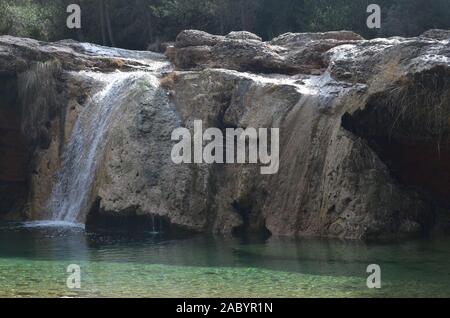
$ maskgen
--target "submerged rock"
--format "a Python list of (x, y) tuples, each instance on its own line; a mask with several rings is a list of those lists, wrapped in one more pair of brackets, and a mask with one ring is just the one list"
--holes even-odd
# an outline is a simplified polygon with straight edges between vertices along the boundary
[[(74, 124), (95, 93), (102, 89), (101, 82), (82, 74), (86, 71), (104, 73), (116, 70), (142, 73), (123, 87), (114, 91), (110, 101), (116, 103), (102, 147), (98, 148), (97, 163), (86, 206), (80, 213), (79, 219), (93, 226), (97, 224), (121, 224), (122, 220), (137, 219), (147, 222), (156, 230), (181, 229), (200, 232), (229, 233), (261, 232), (284, 236), (318, 236), (356, 239), (411, 236), (449, 231), (450, 195), (450, 47), (445, 31), (431, 31), (420, 37), (365, 40), (356, 34), (347, 31), (309, 34), (287, 33), (267, 43), (249, 32), (238, 32), (219, 37), (199, 31), (188, 30), (181, 33), (166, 53), (176, 69), (174, 73), (161, 55), (107, 48), (71, 41), (47, 43), (9, 37), (0, 37), (0, 73), (8, 83), (17, 83), (17, 77), (33, 68), (36, 62), (58, 61), (58, 71), (46, 73), (59, 84), (50, 81), (48, 99), (55, 95), (58, 107), (48, 109), (38, 117), (28, 117), (24, 138), (29, 140), (31, 156), (28, 174), (31, 182), (23, 202), (28, 204), (28, 217), (45, 218), (45, 204)], [(171, 132), (178, 127), (193, 128), (194, 120), (202, 120), (204, 128), (215, 127), (223, 130), (231, 127), (280, 128), (280, 166), (277, 174), (261, 175), (257, 164), (174, 164), (170, 157), (172, 147)]]

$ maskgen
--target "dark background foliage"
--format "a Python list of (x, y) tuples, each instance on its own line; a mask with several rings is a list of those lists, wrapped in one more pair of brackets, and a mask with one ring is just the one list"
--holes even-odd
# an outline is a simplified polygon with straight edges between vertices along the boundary
[[(161, 42), (174, 40), (177, 34), (184, 29), (198, 29), (217, 34), (225, 34), (233, 30), (247, 30), (255, 33), (268, 40), (284, 32), (314, 32), (346, 29), (355, 31), (367, 38), (382, 36), (414, 36), (432, 28), (450, 29), (450, 0), (0, 0), (0, 34), (8, 34), (51, 41), (68, 38), (108, 45), (136, 49), (146, 49), (150, 44), (154, 46)], [(66, 6), (72, 3), (80, 4), (82, 11), (82, 29), (76, 31), (67, 29), (65, 21), (67, 17)], [(382, 29), (369, 30), (366, 25), (367, 6), (372, 3), (380, 4), (382, 11)]]

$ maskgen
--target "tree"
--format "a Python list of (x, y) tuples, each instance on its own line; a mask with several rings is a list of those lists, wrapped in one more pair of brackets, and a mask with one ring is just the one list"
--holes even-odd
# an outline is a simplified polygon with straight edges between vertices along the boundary
[[(319, 32), (344, 29), (354, 31), (368, 38), (397, 35), (406, 36), (415, 36), (431, 28), (450, 28), (450, 0), (376, 0), (382, 9), (382, 19), (381, 30), (369, 29), (366, 24), (368, 14), (366, 10), (368, 5), (374, 1), (367, 0), (140, 0), (0, 0), (0, 34), (8, 34), (45, 40), (56, 40), (64, 38), (71, 38), (96, 43), (134, 49), (146, 49), (149, 44), (174, 40), (178, 33), (184, 29), (197, 29), (216, 34), (225, 34), (237, 30), (246, 30), (256, 33), (267, 40), (286, 32)], [(82, 12), (82, 29), (65, 29), (66, 6), (73, 3), (80, 5)]]
[(306, 27), (309, 16), (305, 9), (305, 2), (302, 0), (262, 0), (259, 7), (257, 9), (257, 33), (266, 39), (270, 39), (282, 33), (289, 32), (304, 32), (308, 29)]
[(110, 13), (109, 5), (104, 3), (104, 0), (101, 0), (102, 4), (102, 9), (104, 12), (103, 16), (104, 16), (110, 42), (112, 46), (116, 46), (114, 39), (114, 34), (111, 23)]
[(0, 34), (7, 34), (24, 37), (30, 37), (45, 40), (52, 40), (60, 38), (63, 36), (62, 28), (57, 28), (57, 23), (61, 22), (61, 19), (57, 18), (58, 12), (62, 9), (60, 1), (49, 1), (43, 0), (39, 1), (25, 0), (2, 0), (0, 3)]
[(395, 35), (406, 36), (416, 36), (429, 29), (438, 28), (450, 29), (450, 1), (446, 0), (435, 0), (431, 1), (425, 0), (395, 0), (392, 4), (388, 11), (386, 22), (382, 28), (381, 34), (385, 36), (391, 36)]

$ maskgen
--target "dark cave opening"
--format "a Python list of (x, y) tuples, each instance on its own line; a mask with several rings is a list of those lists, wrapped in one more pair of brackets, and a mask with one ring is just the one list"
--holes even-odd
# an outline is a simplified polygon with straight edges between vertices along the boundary
[(450, 145), (437, 145), (432, 143), (410, 140), (406, 140), (382, 138), (373, 138), (371, 142), (374, 148), (378, 146), (378, 152), (381, 158), (388, 166), (393, 176), (403, 184), (421, 189), (434, 199), (447, 205), (450, 203)]
[(91, 232), (141, 234), (150, 233), (161, 237), (172, 238), (184, 238), (189, 237), (194, 233), (172, 223), (168, 217), (155, 214), (142, 214), (138, 213), (138, 207), (134, 207), (120, 212), (121, 213), (109, 213), (101, 209), (101, 198), (97, 197), (92, 204), (86, 217), (86, 229)]
[(395, 179), (406, 187), (415, 189), (437, 204), (446, 208), (450, 207), (450, 69), (440, 68), (419, 74), (401, 83), (397, 83), (392, 89), (371, 97), (365, 107), (356, 111), (352, 114), (346, 113), (341, 120), (343, 128), (364, 139), (386, 165)]
[(257, 196), (254, 192), (237, 200), (233, 201), (231, 205), (234, 210), (242, 219), (242, 225), (234, 228), (232, 234), (237, 237), (258, 236), (265, 239), (269, 238), (272, 234), (266, 227), (264, 218), (261, 217), (261, 213), (255, 200)]
[(14, 212), (21, 213), (24, 200), (27, 194), (27, 173), (28, 151), (25, 137), (22, 132), (20, 114), (20, 108), (18, 104), (18, 99), (17, 80), (13, 77), (0, 77), (0, 176), (0, 217)]

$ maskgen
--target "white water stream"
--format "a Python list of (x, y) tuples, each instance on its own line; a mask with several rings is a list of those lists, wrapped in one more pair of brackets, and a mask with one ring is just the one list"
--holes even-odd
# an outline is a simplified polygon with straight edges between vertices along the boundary
[(48, 204), (51, 220), (57, 221), (74, 222), (79, 221), (79, 215), (86, 207), (99, 156), (102, 152), (107, 131), (115, 110), (115, 106), (119, 104), (117, 100), (126, 89), (126, 85), (134, 77), (139, 76), (138, 72), (128, 73), (117, 72), (109, 74), (95, 73), (85, 73), (105, 86), (98, 92), (93, 97), (83, 109), (78, 118), (63, 154), (61, 169), (58, 173), (56, 182), (53, 188)]
[(87, 44), (81, 44), (86, 52), (90, 55), (111, 57), (116, 56), (123, 59), (139, 60), (142, 66), (135, 71), (129, 72), (121, 72), (117, 71), (112, 73), (82, 72), (78, 75), (87, 77), (100, 85), (100, 88), (84, 106), (78, 117), (68, 142), (63, 151), (62, 163), (46, 207), (51, 222), (82, 223), (86, 211), (98, 162), (103, 152), (109, 127), (120, 105), (129, 92), (128, 87), (137, 79), (150, 74), (161, 73), (169, 64), (162, 55), (148, 52), (121, 50)]

